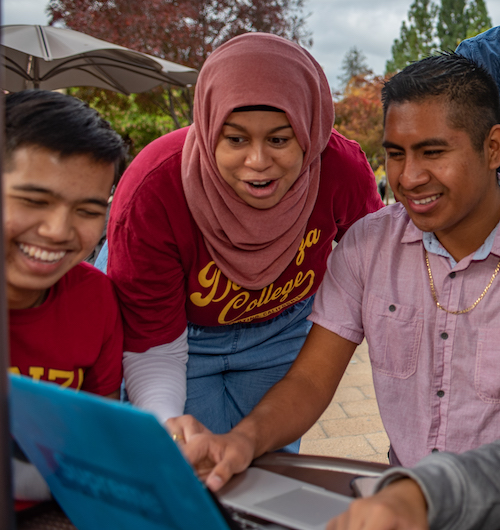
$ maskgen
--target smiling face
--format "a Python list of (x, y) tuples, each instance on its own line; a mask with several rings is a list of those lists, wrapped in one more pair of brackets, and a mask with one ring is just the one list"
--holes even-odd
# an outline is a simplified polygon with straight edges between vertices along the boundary
[(216, 164), (222, 177), (242, 200), (256, 209), (267, 209), (276, 205), (293, 185), (299, 176), (302, 168), (304, 154), (285, 113), (269, 111), (249, 111), (231, 113), (223, 126), (215, 151)]
[(387, 111), (383, 144), (386, 150), (386, 165), (388, 179), (396, 197), (405, 207), (414, 224), (423, 231), (434, 232), (442, 244), (458, 260), (479, 248), (500, 219), (500, 189), (496, 180), (496, 167), (500, 166), (499, 146), (500, 140), (500, 126), (494, 126), (485, 141), (482, 152), (474, 150), (468, 132), (450, 127), (447, 107), (442, 100), (433, 98), (418, 102), (391, 104)]
[(4, 224), (7, 291), (9, 308), (14, 309), (32, 307), (40, 304), (47, 290), (75, 265), (87, 257), (97, 243), (103, 231), (108, 200), (114, 177), (114, 164), (97, 162), (88, 155), (74, 155), (63, 158), (57, 153), (37, 146), (27, 146), (15, 150), (3, 173), (3, 182), (5, 209)]

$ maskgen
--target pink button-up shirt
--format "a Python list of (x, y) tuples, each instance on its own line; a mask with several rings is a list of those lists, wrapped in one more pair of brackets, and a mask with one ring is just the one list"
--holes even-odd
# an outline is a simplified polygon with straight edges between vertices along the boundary
[[(467, 314), (454, 315), (438, 309), (431, 295), (421, 231), (413, 224), (401, 204), (395, 204), (365, 217), (353, 225), (330, 256), (324, 280), (317, 294), (310, 320), (354, 343), (360, 343), (366, 335), (372, 365), (375, 389), (382, 419), (396, 457), (404, 466), (411, 466), (433, 450), (461, 452), (500, 438), (500, 273), (479, 304)], [(462, 310), (471, 306), (487, 286), (500, 259), (500, 230), (498, 230), (490, 252), (486, 259), (475, 260), (473, 255), (466, 257), (452, 268), (448, 258), (429, 252), (430, 264), (439, 303), (449, 310)]]

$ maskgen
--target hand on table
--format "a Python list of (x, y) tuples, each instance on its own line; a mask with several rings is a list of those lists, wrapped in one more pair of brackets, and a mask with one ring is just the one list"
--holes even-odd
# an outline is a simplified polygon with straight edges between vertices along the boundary
[(425, 499), (417, 483), (410, 479), (401, 479), (391, 484), (373, 496), (353, 501), (348, 510), (328, 523), (326, 530), (428, 530), (427, 513), (427, 507)]

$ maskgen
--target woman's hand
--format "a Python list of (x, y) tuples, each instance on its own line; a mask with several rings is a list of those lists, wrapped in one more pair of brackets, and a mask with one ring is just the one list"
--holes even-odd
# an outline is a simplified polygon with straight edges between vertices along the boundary
[(427, 506), (424, 495), (416, 482), (410, 479), (402, 479), (392, 483), (375, 495), (370, 497), (353, 501), (348, 510), (328, 523), (326, 530), (428, 530), (427, 513)]
[(192, 436), (202, 433), (212, 433), (203, 424), (190, 415), (184, 415), (177, 417), (168, 419), (165, 423), (166, 428), (170, 433), (173, 439), (181, 446), (182, 446), (190, 440)]
[(232, 431), (223, 435), (215, 435), (202, 424), (189, 414), (169, 419), (165, 424), (174, 439), (178, 444), (187, 459), (195, 469), (200, 479), (213, 491), (219, 490), (236, 473), (244, 471), (250, 464), (254, 457), (254, 445), (250, 439), (243, 434)]

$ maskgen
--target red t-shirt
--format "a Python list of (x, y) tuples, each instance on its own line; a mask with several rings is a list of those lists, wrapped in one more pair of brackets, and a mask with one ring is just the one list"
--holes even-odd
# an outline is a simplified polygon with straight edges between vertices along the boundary
[(163, 136), (146, 147), (134, 160), (121, 180), (113, 201), (108, 229), (109, 247), (108, 273), (115, 283), (125, 323), (125, 350), (141, 352), (155, 346), (173, 341), (183, 332), (188, 322), (204, 326), (218, 326), (244, 322), (259, 322), (275, 317), (287, 308), (315, 293), (323, 276), (334, 238), (339, 239), (351, 224), (366, 214), (378, 210), (383, 204), (378, 194), (373, 174), (364, 154), (358, 144), (333, 131), (327, 147), (323, 153), (319, 193), (302, 242), (294, 259), (276, 281), (260, 290), (248, 290), (233, 283), (216, 266), (207, 250), (202, 234), (191, 215), (183, 191), (180, 172), (182, 148), (188, 128)]
[(64, 387), (79, 389), (101, 395), (107, 395), (119, 389), (122, 377), (123, 333), (121, 318), (113, 287), (109, 279), (94, 267), (86, 263), (80, 263), (63, 276), (51, 289), (45, 302), (38, 307), (10, 311), (9, 327), (10, 335), (10, 372), (30, 376), (34, 379), (55, 382)]

